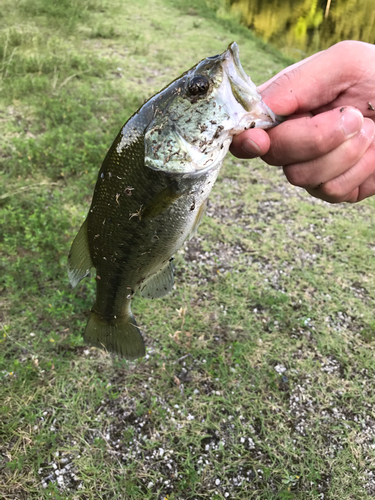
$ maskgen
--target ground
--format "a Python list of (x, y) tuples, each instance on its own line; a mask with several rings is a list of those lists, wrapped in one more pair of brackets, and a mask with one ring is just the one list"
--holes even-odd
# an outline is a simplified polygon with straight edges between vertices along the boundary
[(65, 1), (22, 0), (16, 4), (7, 0), (2, 5), (0, 38), (1, 70), (0, 114), (2, 170), (0, 200), (1, 244), (0, 321), (2, 329), (0, 360), (1, 441), (0, 496), (5, 499), (228, 499), (365, 500), (375, 496), (375, 342), (374, 297), (375, 289), (374, 198), (353, 206), (325, 204), (288, 184), (281, 171), (258, 160), (240, 161), (228, 155), (197, 235), (176, 256), (176, 284), (171, 296), (152, 301), (136, 296), (133, 311), (144, 333), (147, 356), (131, 364), (83, 343), (82, 334), (95, 293), (93, 279), (86, 279), (73, 291), (69, 285), (65, 266), (70, 245), (87, 212), (100, 163), (122, 124), (147, 98), (202, 58), (222, 52), (233, 39), (239, 44), (243, 66), (257, 84), (263, 82), (289, 63), (235, 23), (219, 2), (164, 0), (125, 2), (98, 0)]

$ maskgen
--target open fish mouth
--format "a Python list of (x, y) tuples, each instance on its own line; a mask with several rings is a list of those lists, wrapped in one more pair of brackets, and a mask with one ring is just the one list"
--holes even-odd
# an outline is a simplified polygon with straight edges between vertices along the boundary
[(256, 87), (241, 65), (237, 43), (232, 43), (222, 54), (204, 59), (173, 83), (174, 87), (167, 100), (165, 107), (158, 108), (158, 99), (163, 103), (163, 93), (153, 101), (157, 109), (145, 133), (145, 159), (147, 167), (173, 174), (177, 173), (190, 175), (201, 174), (220, 166), (234, 136), (250, 128), (269, 129), (281, 122), (264, 102)]
[(231, 92), (236, 101), (240, 104), (245, 111), (249, 113), (242, 118), (239, 126), (239, 130), (234, 131), (235, 134), (247, 128), (260, 128), (265, 129), (273, 127), (282, 122), (283, 118), (277, 115), (263, 102), (260, 94), (256, 86), (251, 80), (244, 70), (239, 57), (239, 49), (237, 43), (233, 42), (229, 46), (227, 50), (222, 54), (224, 70), (229, 81)]

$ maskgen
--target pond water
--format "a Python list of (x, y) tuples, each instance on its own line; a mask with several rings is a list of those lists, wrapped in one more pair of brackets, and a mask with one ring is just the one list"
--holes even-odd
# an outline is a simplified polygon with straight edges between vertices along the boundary
[(286, 55), (298, 60), (318, 51), (327, 48), (340, 40), (360, 40), (375, 44), (375, 0), (230, 0), (230, 10), (259, 37), (275, 46)]

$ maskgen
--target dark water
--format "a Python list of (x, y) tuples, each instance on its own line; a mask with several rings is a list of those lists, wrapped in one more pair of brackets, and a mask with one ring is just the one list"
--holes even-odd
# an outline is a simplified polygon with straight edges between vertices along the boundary
[(232, 13), (237, 15), (256, 35), (275, 46), (285, 54), (295, 59), (301, 59), (311, 54), (328, 47), (339, 41), (351, 39), (375, 43), (375, 0), (230, 0), (230, 8)]

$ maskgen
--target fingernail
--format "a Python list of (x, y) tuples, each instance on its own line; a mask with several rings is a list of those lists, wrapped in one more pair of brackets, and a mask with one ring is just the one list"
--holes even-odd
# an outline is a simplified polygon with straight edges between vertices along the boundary
[(361, 132), (370, 140), (372, 140), (374, 138), (375, 134), (375, 126), (373, 120), (368, 118), (365, 118), (363, 124), (363, 126)]
[(256, 143), (249, 139), (245, 139), (242, 145), (242, 149), (246, 155), (250, 156), (251, 157), (256, 157), (261, 155), (262, 153), (261, 149), (259, 147)]
[(357, 133), (362, 128), (363, 120), (363, 116), (360, 111), (355, 109), (349, 108), (344, 111), (341, 117), (341, 126), (345, 135), (347, 138), (351, 137)]

